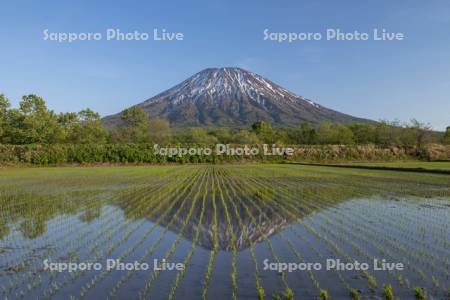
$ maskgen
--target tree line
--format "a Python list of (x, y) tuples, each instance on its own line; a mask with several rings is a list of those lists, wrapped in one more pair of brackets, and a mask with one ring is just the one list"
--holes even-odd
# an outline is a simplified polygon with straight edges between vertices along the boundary
[(450, 125), (444, 133), (433, 132), (429, 125), (412, 120), (408, 123), (392, 122), (383, 121), (379, 122), (343, 125), (345, 124), (323, 123), (317, 126), (312, 126), (305, 122), (295, 127), (283, 128), (274, 127), (269, 123), (262, 121), (254, 123), (251, 128), (241, 129), (218, 128), (214, 129), (200, 128), (190, 128), (182, 130), (174, 130), (166, 119), (160, 118), (149, 119), (147, 113), (139, 107), (134, 107), (124, 110), (121, 115), (122, 125), (109, 130), (103, 126), (100, 115), (91, 109), (85, 109), (78, 112), (56, 113), (48, 108), (43, 98), (32, 94), (22, 97), (18, 108), (12, 108), (10, 102), (4, 95), (0, 95), (0, 143), (17, 145), (40, 144), (120, 144), (141, 143), (176, 144), (180, 143), (211, 144), (221, 143), (248, 144), (273, 143), (284, 144), (319, 145), (335, 144), (348, 145), (356, 145), (373, 144), (386, 147), (393, 146), (422, 148), (426, 143), (435, 143), (450, 144)]

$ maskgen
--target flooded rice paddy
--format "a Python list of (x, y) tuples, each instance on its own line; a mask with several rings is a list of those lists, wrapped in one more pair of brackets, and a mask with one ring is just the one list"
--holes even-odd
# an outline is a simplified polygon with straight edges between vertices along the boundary
[(249, 165), (223, 166), (186, 166), (148, 167), (6, 169), (0, 171), (0, 299), (386, 299), (391, 291), (396, 299), (450, 299), (450, 176), (442, 175), (285, 165)]

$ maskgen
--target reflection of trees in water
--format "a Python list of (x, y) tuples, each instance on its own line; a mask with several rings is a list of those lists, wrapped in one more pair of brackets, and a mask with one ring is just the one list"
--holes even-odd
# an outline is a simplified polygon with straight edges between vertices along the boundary
[(0, 239), (6, 238), (11, 232), (10, 230), (11, 224), (18, 224), (19, 232), (25, 237), (29, 239), (34, 239), (44, 234), (47, 230), (47, 222), (58, 216), (66, 214), (71, 215), (83, 212), (78, 219), (83, 222), (90, 222), (100, 217), (101, 209), (105, 202), (94, 193), (92, 197), (84, 196), (87, 193), (73, 192), (72, 195), (68, 194), (46, 196), (33, 194), (33, 193), (9, 195), (3, 195), (0, 198), (0, 207), (2, 211), (2, 215), (0, 221)]
[(9, 227), (7, 226), (6, 222), (3, 217), (0, 220), (0, 239), (2, 239), (8, 236), (10, 231)]
[[(106, 203), (122, 208), (126, 219), (149, 219), (153, 221), (161, 215), (154, 213), (157, 208), (160, 213), (168, 211), (166, 215), (161, 221), (161, 226), (166, 226), (174, 219), (169, 229), (178, 233), (187, 217), (193, 198), (184, 199), (175, 194), (172, 199), (162, 198), (157, 194), (147, 192), (146, 187), (129, 191), (122, 191), (117, 194), (87, 196), (88, 192), (43, 197), (30, 194), (0, 198), (0, 206), (3, 210), (4, 217), (0, 222), (0, 238), (5, 238), (10, 232), (8, 223), (18, 223), (18, 227), (23, 236), (30, 239), (37, 238), (46, 232), (48, 221), (60, 215), (77, 215), (81, 222), (90, 223), (101, 217), (102, 208)], [(233, 232), (236, 238), (234, 247), (238, 250), (248, 248), (250, 239), (253, 243), (259, 242), (286, 228), (293, 222), (305, 216), (300, 197), (298, 213), (295, 218), (281, 209), (280, 188), (285, 193), (316, 193), (322, 196), (332, 196), (338, 201), (343, 201), (351, 197), (351, 193), (343, 193), (342, 187), (331, 186), (327, 188), (308, 185), (291, 189), (284, 186), (277, 187), (268, 185), (255, 190), (233, 190), (238, 194), (233, 194), (230, 187), (226, 185), (222, 188), (229, 190), (231, 196), (224, 200), (230, 215)], [(199, 245), (210, 250), (214, 243), (214, 234), (213, 230), (214, 216), (211, 194), (209, 191), (206, 203), (203, 224), (199, 227), (200, 232)], [(220, 200), (216, 198), (218, 225), (219, 248), (223, 250), (229, 250), (232, 238), (229, 231), (224, 208)], [(186, 238), (191, 240), (198, 226), (201, 206), (198, 200), (193, 215), (184, 229), (183, 234)], [(186, 200), (186, 204), (182, 207), (182, 200)], [(236, 207), (234, 211), (231, 200)]]
[(38, 217), (39, 218), (32, 218), (24, 220), (20, 225), (20, 231), (23, 235), (25, 237), (31, 239), (33, 239), (41, 235), (46, 232), (47, 227), (46, 224), (46, 220), (43, 219)]
[[(420, 196), (435, 193), (442, 193), (443, 185), (422, 183), (423, 179), (407, 178), (403, 179), (372, 175), (364, 176), (349, 174), (344, 176), (332, 174), (328, 177), (324, 174), (317, 174), (311, 171), (305, 175), (315, 175), (302, 177), (297, 174), (282, 176), (270, 173), (265, 176), (254, 176), (249, 180), (245, 174), (223, 173), (214, 176), (222, 177), (221, 188), (225, 196), (225, 209), (216, 190), (218, 243), (220, 249), (229, 249), (232, 238), (227, 227), (226, 210), (229, 215), (235, 241), (235, 249), (245, 249), (249, 244), (249, 240), (255, 243), (273, 235), (300, 219), (311, 213), (311, 207), (316, 211), (356, 197), (367, 197), (373, 195), (404, 195), (408, 194)], [(126, 219), (148, 219), (154, 221), (166, 212), (165, 216), (161, 221), (161, 227), (171, 224), (169, 229), (175, 232), (179, 232), (188, 216), (192, 198), (184, 199), (183, 195), (198, 193), (196, 184), (189, 186), (182, 195), (174, 192), (174, 185), (141, 183), (137, 185), (124, 186), (117, 190), (106, 189), (100, 190), (91, 189), (70, 191), (63, 189), (59, 190), (61, 194), (55, 194), (55, 190), (49, 190), (47, 195), (30, 192), (9, 192), (5, 189), (0, 192), (0, 239), (7, 237), (11, 232), (11, 224), (15, 224), (24, 237), (34, 239), (47, 231), (47, 222), (60, 215), (77, 215), (81, 222), (90, 223), (101, 217), (102, 207), (107, 204), (121, 208)], [(207, 187), (208, 192), (203, 222), (199, 229), (200, 233), (199, 244), (209, 250), (214, 244), (214, 211), (212, 203), (212, 186)], [(192, 239), (199, 223), (201, 200), (198, 200), (192, 217), (184, 227), (183, 234), (187, 239)], [(294, 208), (289, 215), (282, 207), (286, 205), (287, 200)], [(187, 204), (181, 206), (185, 199)]]
[(80, 216), (79, 215), (79, 220), (83, 222), (90, 223), (101, 216), (101, 211), (103, 204), (100, 202), (95, 202), (93, 205), (93, 207), (89, 207), (83, 208), (81, 210), (82, 212)]

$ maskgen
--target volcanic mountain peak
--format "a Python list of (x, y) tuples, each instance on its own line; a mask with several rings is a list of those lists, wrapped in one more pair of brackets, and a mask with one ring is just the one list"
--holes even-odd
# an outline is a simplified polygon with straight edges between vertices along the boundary
[[(329, 109), (303, 97), (295, 94), (259, 75), (240, 68), (228, 67), (224, 68), (210, 68), (202, 70), (179, 84), (137, 105), (146, 111), (150, 118), (161, 117), (168, 119), (174, 127), (199, 126), (216, 127), (220, 126), (229, 127), (246, 127), (257, 121), (266, 121), (278, 125), (297, 125), (302, 122), (317, 124), (324, 122), (352, 123), (357, 122), (370, 122), (369, 120), (361, 119)], [(122, 122), (121, 113), (103, 118), (104, 124), (109, 127), (119, 126)]]
[(180, 104), (186, 101), (197, 101), (207, 97), (218, 99), (223, 99), (223, 97), (234, 98), (246, 97), (264, 106), (264, 98), (268, 97), (282, 101), (305, 101), (314, 106), (319, 106), (310, 100), (307, 100), (290, 92), (285, 89), (255, 73), (236, 67), (226, 67), (222, 68), (209, 68), (202, 70), (176, 86), (144, 102), (149, 103), (163, 99), (168, 97), (172, 104)]

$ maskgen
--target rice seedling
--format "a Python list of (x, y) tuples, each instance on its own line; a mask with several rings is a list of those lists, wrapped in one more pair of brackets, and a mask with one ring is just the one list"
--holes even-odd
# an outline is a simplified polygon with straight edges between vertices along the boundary
[[(184, 267), (177, 275), (175, 281), (172, 286), (171, 290), (168, 297), (169, 300), (172, 300), (174, 297), (180, 281), (186, 273), (188, 267), (191, 261), (194, 252), (196, 248), (200, 233), (200, 227), (202, 224), (204, 216), (205, 208), (205, 204), (207, 196), (207, 191), (204, 191), (203, 195), (202, 196), (202, 203), (200, 215), (199, 222), (197, 225), (197, 229), (196, 229), (194, 237), (192, 241), (192, 245), (190, 250), (187, 255), (183, 263)], [(209, 176), (206, 181), (206, 186), (208, 186), (209, 180)]]
[(418, 300), (425, 300), (427, 299), (427, 295), (425, 289), (421, 287), (416, 287), (414, 290), (415, 294), (415, 298)]
[(320, 294), (319, 296), (321, 300), (328, 300), (330, 299), (329, 296), (328, 292), (325, 290), (320, 290)]
[(354, 289), (350, 289), (350, 295), (353, 300), (359, 300), (361, 299), (361, 295), (358, 290)]
[(394, 295), (392, 286), (390, 284), (387, 284), (383, 285), (383, 287), (385, 300), (394, 300)]

